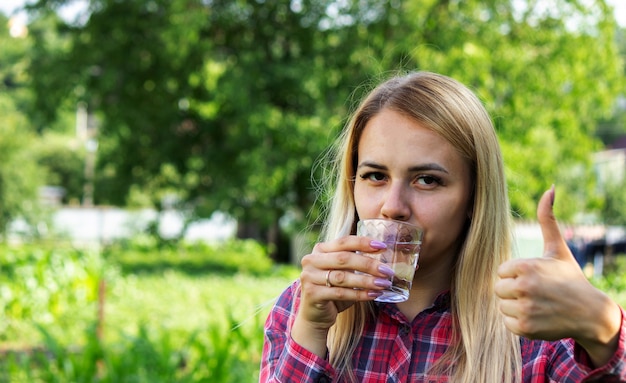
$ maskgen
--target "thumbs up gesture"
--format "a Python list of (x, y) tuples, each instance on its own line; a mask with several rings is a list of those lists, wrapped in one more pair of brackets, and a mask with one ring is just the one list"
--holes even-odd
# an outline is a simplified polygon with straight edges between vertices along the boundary
[(606, 364), (617, 348), (617, 342), (622, 321), (620, 308), (605, 294), (590, 284), (577, 263), (561, 234), (552, 207), (554, 203), (555, 191), (553, 186), (540, 199), (537, 210), (537, 216), (541, 229), (544, 242), (544, 249), (542, 257), (517, 259), (503, 263), (498, 270), (498, 280), (495, 286), (495, 291), (500, 303), (500, 310), (504, 317), (505, 326), (514, 333), (530, 339), (555, 340), (566, 338), (572, 338), (586, 350), (596, 366)]

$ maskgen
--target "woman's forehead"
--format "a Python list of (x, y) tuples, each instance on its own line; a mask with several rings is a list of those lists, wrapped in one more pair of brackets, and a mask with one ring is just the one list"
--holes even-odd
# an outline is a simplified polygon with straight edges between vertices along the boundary
[(421, 163), (438, 163), (445, 167), (457, 167), (462, 165), (467, 166), (467, 162), (458, 152), (449, 141), (433, 130), (406, 116), (392, 110), (383, 110), (368, 122), (362, 132), (358, 145), (358, 162), (368, 161), (402, 165)]

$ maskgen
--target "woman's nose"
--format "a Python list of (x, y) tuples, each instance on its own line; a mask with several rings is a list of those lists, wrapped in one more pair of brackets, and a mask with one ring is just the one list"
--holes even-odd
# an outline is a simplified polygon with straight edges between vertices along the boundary
[(403, 185), (398, 184), (394, 185), (392, 184), (385, 195), (385, 199), (382, 204), (381, 213), (384, 218), (404, 221), (409, 219), (411, 215), (411, 211), (407, 195), (408, 194)]

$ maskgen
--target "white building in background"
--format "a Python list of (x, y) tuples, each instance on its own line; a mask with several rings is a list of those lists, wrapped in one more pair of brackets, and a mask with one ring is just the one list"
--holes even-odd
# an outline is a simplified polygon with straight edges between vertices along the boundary
[[(146, 231), (147, 227), (158, 218), (158, 213), (152, 209), (143, 209), (133, 210), (107, 206), (63, 206), (62, 201), (66, 191), (62, 187), (46, 186), (39, 189), (39, 197), (42, 203), (53, 210), (49, 226), (42, 223), (37, 228), (37, 232), (68, 239), (78, 244), (93, 245), (108, 243), (113, 240), (129, 238)], [(219, 242), (236, 237), (236, 221), (225, 214), (216, 211), (210, 219), (202, 219), (189, 224), (184, 239), (190, 241)], [(183, 228), (184, 222), (184, 216), (179, 212), (173, 209), (162, 211), (159, 220), (159, 230), (162, 238), (173, 238), (178, 236)], [(10, 239), (18, 240), (31, 230), (24, 221), (16, 220), (9, 229)]]
[[(84, 245), (97, 245), (119, 239), (130, 238), (137, 234), (145, 231), (149, 224), (157, 218), (157, 212), (149, 209), (137, 210), (128, 210), (112, 207), (58, 207), (52, 215), (51, 227), (38, 227), (39, 232), (44, 231), (68, 239), (77, 244)], [(234, 237), (236, 232), (236, 222), (224, 214), (216, 213), (209, 219), (198, 220), (188, 227), (184, 238), (189, 241), (219, 242)], [(176, 211), (166, 211), (161, 214), (159, 229), (161, 235), (165, 238), (178, 236), (183, 226), (184, 217)], [(24, 222), (18, 220), (12, 225), (10, 232), (13, 239), (19, 239), (20, 234), (28, 231)]]

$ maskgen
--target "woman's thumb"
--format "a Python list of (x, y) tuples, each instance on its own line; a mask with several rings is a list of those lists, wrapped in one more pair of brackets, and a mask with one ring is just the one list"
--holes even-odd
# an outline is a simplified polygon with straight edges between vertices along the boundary
[(537, 218), (540, 225), (544, 243), (544, 257), (559, 258), (571, 258), (572, 256), (562, 235), (556, 219), (553, 212), (553, 207), (555, 199), (555, 188), (553, 184), (552, 187), (543, 194), (539, 202), (537, 209)]

